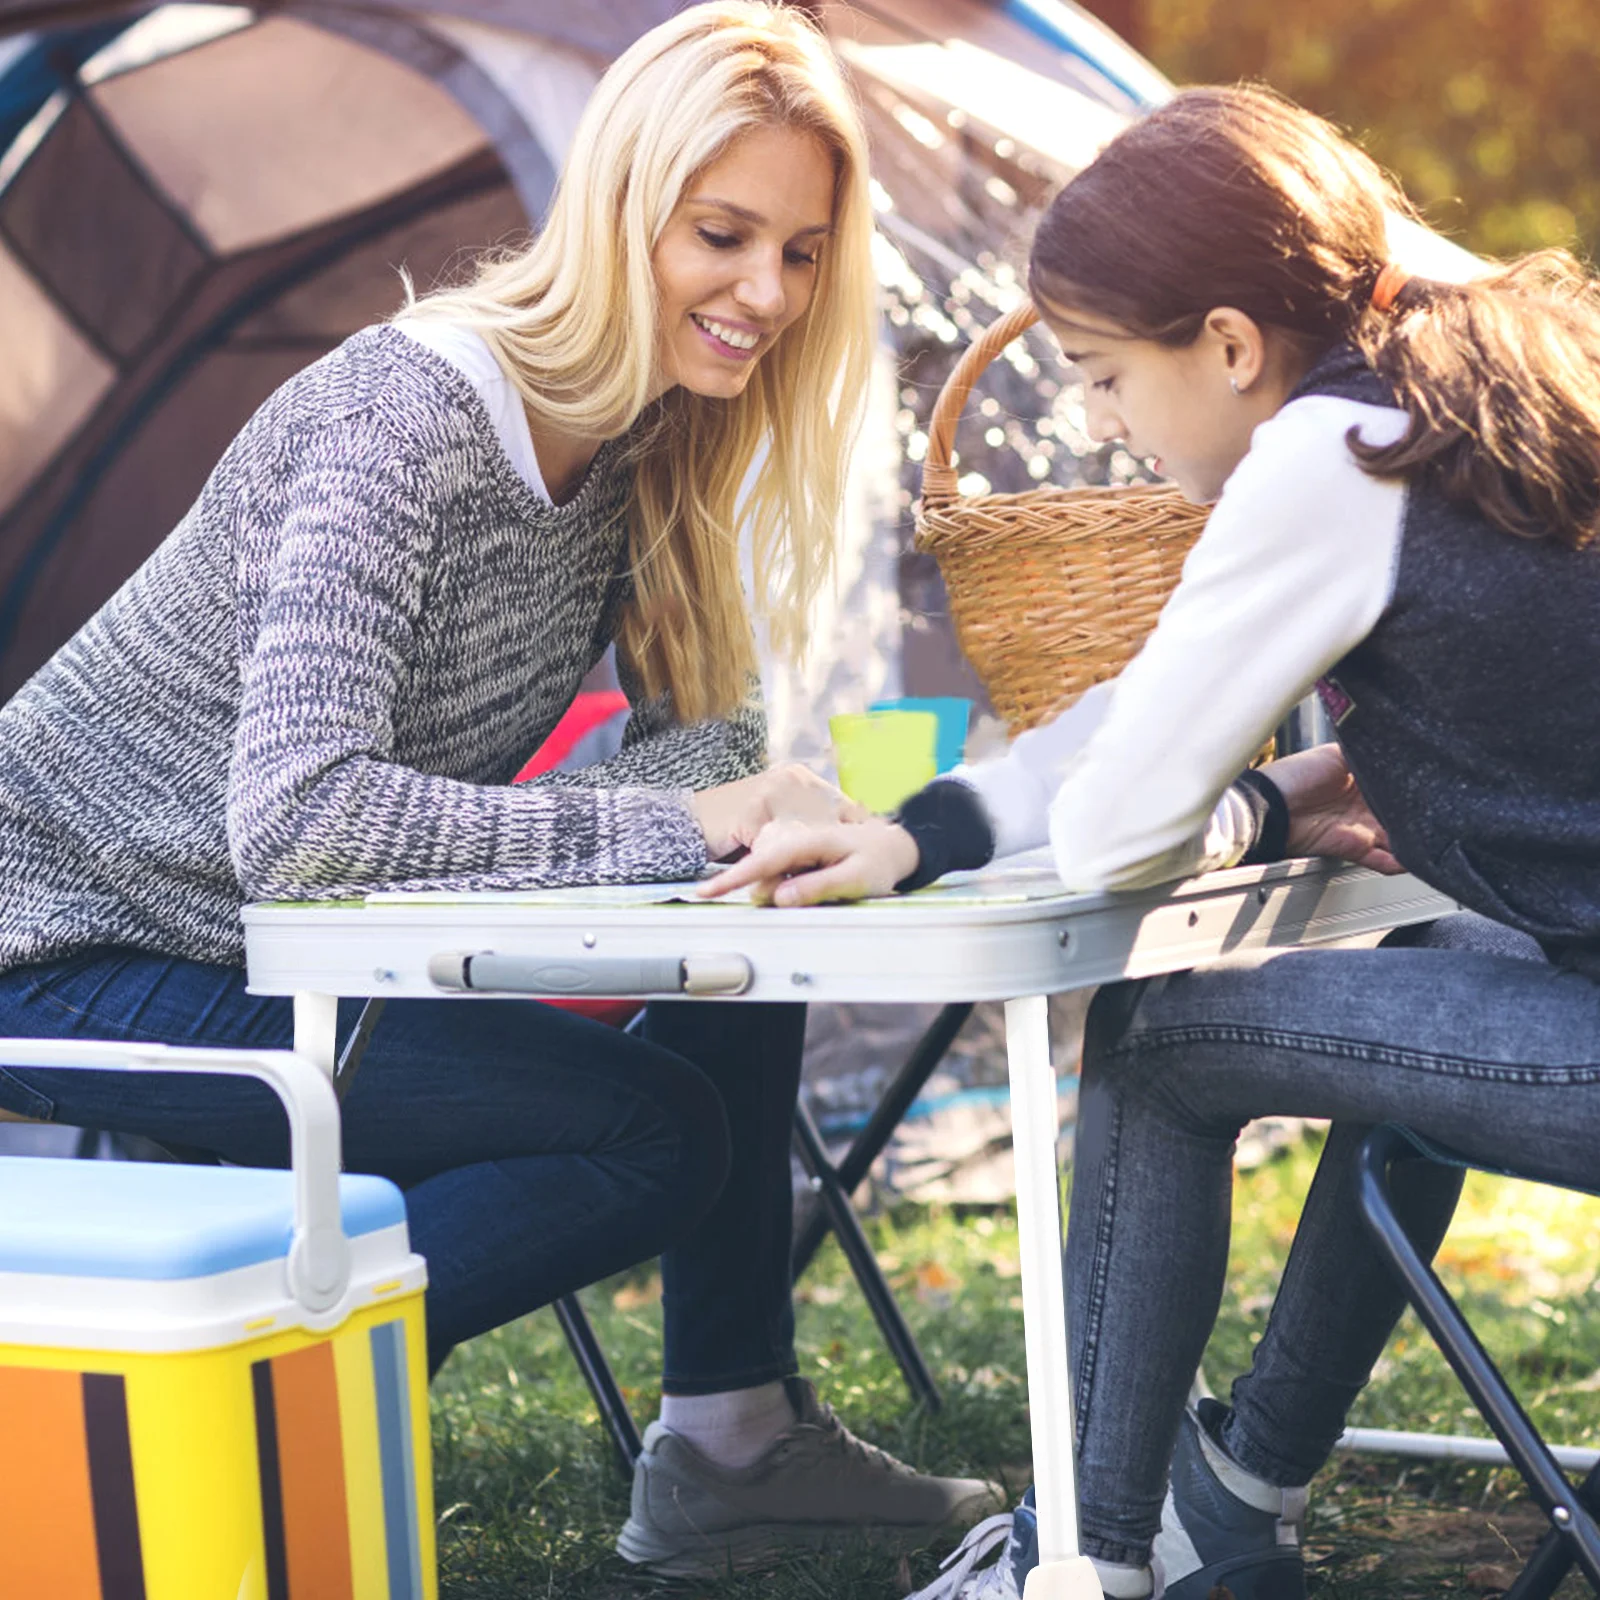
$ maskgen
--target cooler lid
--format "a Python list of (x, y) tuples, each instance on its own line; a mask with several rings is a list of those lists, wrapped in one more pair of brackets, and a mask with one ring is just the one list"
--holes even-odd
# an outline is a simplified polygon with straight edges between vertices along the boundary
[[(293, 1180), (290, 1171), (138, 1162), (0, 1157), (0, 1271), (68, 1276), (166, 1280), (201, 1277), (286, 1256), (292, 1236)], [(341, 1214), (345, 1235), (354, 1237), (406, 1222), (403, 1197), (395, 1184), (376, 1176), (350, 1175), (340, 1177)]]

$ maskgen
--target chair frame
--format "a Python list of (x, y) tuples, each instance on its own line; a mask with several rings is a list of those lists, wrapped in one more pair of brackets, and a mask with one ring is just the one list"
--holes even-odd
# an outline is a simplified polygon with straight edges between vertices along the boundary
[(1596, 1593), (1600, 1595), (1600, 1464), (1593, 1468), (1579, 1487), (1572, 1484), (1428, 1262), (1422, 1258), (1398, 1219), (1389, 1182), (1390, 1170), (1397, 1161), (1419, 1159), (1519, 1177), (1438, 1148), (1401, 1126), (1386, 1123), (1367, 1136), (1357, 1157), (1361, 1214), (1378, 1249), (1396, 1276), (1407, 1299), (1432, 1336), (1475, 1405), (1501, 1443), (1551, 1527), (1503, 1600), (1547, 1600), (1575, 1563)]
[[(883, 1336), (900, 1367), (914, 1400), (935, 1411), (942, 1404), (938, 1388), (893, 1296), (849, 1200), (970, 1015), (972, 1003), (957, 1003), (944, 1006), (911, 1052), (860, 1133), (837, 1164), (830, 1160), (813, 1118), (802, 1102), (796, 1108), (794, 1142), (820, 1204), (800, 1227), (792, 1257), (792, 1278), (798, 1279), (830, 1228), (835, 1232)], [(597, 1407), (603, 1425), (623, 1471), (630, 1474), (644, 1446), (639, 1430), (576, 1292), (554, 1301), (556, 1315)], [(333, 1085), (342, 1103), (386, 1003), (381, 997), (366, 1000), (356, 1025), (338, 1056)]]

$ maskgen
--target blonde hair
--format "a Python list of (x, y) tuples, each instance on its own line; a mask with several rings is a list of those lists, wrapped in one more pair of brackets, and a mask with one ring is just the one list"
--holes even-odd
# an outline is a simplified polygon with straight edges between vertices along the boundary
[(634, 596), (620, 624), (619, 641), (652, 696), (668, 690), (682, 720), (727, 715), (747, 699), (758, 663), (740, 575), (738, 528), (746, 517), (752, 526), (756, 607), (775, 649), (799, 657), (810, 603), (831, 573), (849, 455), (867, 389), (875, 319), (866, 141), (860, 115), (828, 45), (811, 19), (792, 7), (743, 0), (716, 0), (688, 8), (638, 39), (606, 72), (582, 114), (543, 229), (531, 247), (511, 258), (484, 261), (473, 283), (410, 303), (399, 315), (452, 320), (484, 337), (538, 424), (582, 436), (616, 436), (636, 424), (650, 399), (660, 335), (652, 251), (691, 180), (745, 132), (772, 125), (803, 130), (821, 140), (835, 166), (834, 230), (822, 249), (810, 305), (767, 353), (737, 400), (708, 399), (678, 388), (661, 397), (638, 442), (629, 538)]

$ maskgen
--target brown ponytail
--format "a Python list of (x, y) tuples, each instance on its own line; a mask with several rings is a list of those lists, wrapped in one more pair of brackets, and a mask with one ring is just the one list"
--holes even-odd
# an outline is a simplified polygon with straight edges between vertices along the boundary
[(1387, 215), (1410, 209), (1373, 161), (1321, 119), (1261, 87), (1187, 89), (1125, 130), (1057, 195), (1036, 232), (1029, 268), (1034, 298), (1066, 319), (1083, 312), (1172, 347), (1192, 344), (1211, 309), (1230, 305), (1290, 340), (1307, 364), (1338, 343), (1358, 345), (1411, 420), (1402, 439), (1386, 447), (1349, 440), (1356, 458), (1374, 475), (1422, 474), (1506, 532), (1581, 547), (1600, 529), (1600, 285), (1564, 252), (1542, 252), (1464, 286), (1412, 279), (1386, 313), (1372, 309), (1372, 292), (1388, 259)]
[(1414, 279), (1401, 290), (1391, 313), (1371, 313), (1359, 322), (1354, 339), (1410, 417), (1405, 435), (1389, 447), (1349, 441), (1356, 458), (1374, 475), (1427, 473), (1451, 499), (1475, 504), (1488, 521), (1512, 534), (1530, 538), (1551, 537), (1577, 549), (1600, 531), (1600, 286), (1567, 253), (1547, 250), (1464, 286)]

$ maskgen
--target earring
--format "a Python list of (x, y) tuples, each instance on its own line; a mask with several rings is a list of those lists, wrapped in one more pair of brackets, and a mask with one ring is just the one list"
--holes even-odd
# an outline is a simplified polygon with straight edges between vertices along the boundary
[(1230, 376), (1230, 387), (1232, 394), (1236, 397), (1240, 397), (1242, 393), (1237, 376)]

